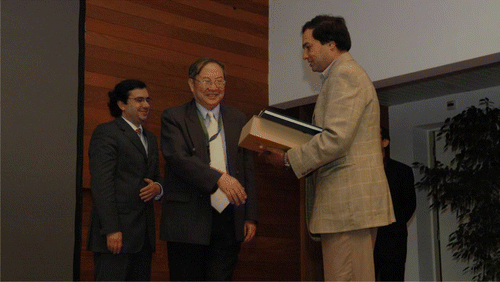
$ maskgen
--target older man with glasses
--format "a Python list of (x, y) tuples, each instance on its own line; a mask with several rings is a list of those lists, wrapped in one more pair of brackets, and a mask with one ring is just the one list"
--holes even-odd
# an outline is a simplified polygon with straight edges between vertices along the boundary
[(160, 238), (167, 241), (170, 280), (211, 280), (215, 281), (231, 280), (242, 240), (246, 242), (255, 237), (257, 216), (252, 153), (237, 146), (241, 130), (247, 121), (246, 115), (236, 109), (221, 104), (225, 93), (225, 66), (220, 62), (210, 58), (200, 58), (190, 66), (188, 84), (195, 98), (187, 104), (165, 110), (162, 116), (162, 151), (166, 161), (165, 174), (165, 183), (166, 187), (160, 231)]

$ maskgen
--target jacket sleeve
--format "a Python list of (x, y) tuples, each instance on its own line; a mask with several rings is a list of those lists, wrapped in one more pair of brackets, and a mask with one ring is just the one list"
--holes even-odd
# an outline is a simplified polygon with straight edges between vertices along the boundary
[(247, 203), (245, 207), (246, 208), (245, 215), (245, 220), (250, 220), (256, 222), (258, 221), (257, 198), (257, 194), (255, 184), (255, 178), (254, 167), (253, 152), (243, 148), (239, 148), (243, 153), (244, 177), (244, 183), (242, 184), (245, 188), (247, 195)]
[(165, 185), (161, 176), (159, 166), (159, 156), (158, 145), (156, 137), (151, 133), (153, 136), (154, 143), (153, 154), (155, 154), (155, 156), (156, 162), (152, 164), (154, 167), (154, 175), (152, 179), (153, 181), (158, 183), (162, 185), (162, 189), (161, 193), (154, 198), (155, 200), (159, 200), (163, 197), (164, 193)]
[(89, 168), (91, 176), (91, 191), (94, 203), (99, 219), (101, 228), (100, 233), (101, 235), (120, 231), (122, 227), (120, 222), (116, 205), (114, 177), (115, 179), (115, 171), (117, 164), (117, 142), (109, 132), (102, 126), (98, 126), (92, 135), (89, 147)]
[(210, 194), (214, 192), (218, 180), (223, 174), (209, 167), (208, 162), (204, 162), (199, 156), (194, 145), (185, 122), (185, 118), (173, 114), (168, 109), (163, 112), (161, 123), (162, 133), (161, 142), (163, 155), (168, 166), (178, 179), (192, 187), (196, 188), (201, 192)]

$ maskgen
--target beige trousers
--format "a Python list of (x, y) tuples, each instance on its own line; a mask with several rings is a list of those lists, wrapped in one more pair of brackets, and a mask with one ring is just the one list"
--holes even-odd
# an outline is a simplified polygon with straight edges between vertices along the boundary
[(377, 228), (364, 229), (337, 233), (331, 233), (321, 234), (322, 249), (323, 257), (324, 275), (325, 281), (375, 281), (375, 274), (373, 257)]

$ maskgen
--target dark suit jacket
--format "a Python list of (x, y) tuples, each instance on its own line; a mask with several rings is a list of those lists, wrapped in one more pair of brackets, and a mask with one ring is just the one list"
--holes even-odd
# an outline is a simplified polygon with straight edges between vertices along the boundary
[(91, 138), (89, 149), (89, 165), (91, 176), (91, 187), (93, 203), (87, 246), (89, 251), (108, 253), (106, 241), (106, 234), (121, 231), (123, 235), (122, 253), (134, 253), (141, 250), (146, 239), (148, 239), (154, 251), (155, 243), (155, 223), (153, 205), (153, 201), (145, 203), (140, 199), (139, 190), (148, 185), (143, 179), (148, 178), (156, 182), (161, 180), (158, 164), (158, 146), (156, 137), (149, 131), (143, 130), (148, 142), (148, 156), (138, 135), (123, 118), (118, 118), (113, 121), (100, 125), (95, 129)]
[(381, 227), (378, 232), (407, 236), (407, 224), (416, 209), (416, 194), (414, 184), (414, 176), (411, 167), (395, 160), (388, 158), (385, 165), (385, 172), (388, 181), (396, 220), (397, 221), (387, 226)]
[(382, 280), (391, 281), (404, 279), (404, 268), (406, 260), (406, 255), (408, 230), (406, 225), (415, 211), (417, 204), (414, 183), (413, 173), (412, 169), (408, 166), (392, 159), (387, 158), (385, 161), (385, 172), (391, 193), (392, 201), (396, 218), (396, 222), (378, 228), (374, 251), (375, 269), (376, 273), (380, 273)]
[[(172, 242), (177, 242), (209, 245), (212, 225), (212, 208), (210, 202), (210, 194), (216, 190), (216, 184), (222, 173), (210, 168), (209, 149), (197, 112), (195, 99), (185, 105), (164, 110), (162, 117), (162, 150), (166, 161), (164, 195), (162, 215), (162, 221), (160, 227), (160, 239)], [(235, 227), (235, 233), (237, 241), (242, 241), (244, 237), (244, 220), (257, 220), (256, 193), (254, 185), (254, 174), (252, 153), (238, 146), (240, 133), (247, 120), (247, 116), (236, 109), (220, 105), (224, 129), (228, 167), (228, 174), (236, 178), (245, 189), (248, 197), (245, 205), (234, 207)]]

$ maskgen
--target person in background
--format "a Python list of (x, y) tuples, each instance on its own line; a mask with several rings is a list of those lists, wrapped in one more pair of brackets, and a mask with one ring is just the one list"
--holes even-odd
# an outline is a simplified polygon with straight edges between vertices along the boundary
[(89, 147), (89, 166), (91, 177), (91, 189), (93, 204), (87, 245), (87, 249), (94, 252), (95, 270), (95, 279), (101, 281), (113, 280), (118, 281), (143, 281), (150, 280), (152, 254), (155, 249), (155, 217), (153, 207), (153, 199), (159, 199), (162, 194), (162, 187), (159, 182), (161, 178), (158, 164), (159, 160), (157, 138), (142, 126), (149, 116), (151, 99), (144, 83), (138, 80), (124, 80), (115, 86), (114, 90), (109, 92), (109, 101), (108, 105), (111, 115), (116, 118), (110, 122), (99, 125), (93, 132)]
[(270, 147), (262, 147), (260, 155), (269, 163), (276, 167), (290, 167), (298, 178), (307, 176), (306, 183), (314, 183), (306, 187), (308, 198), (313, 197), (312, 215), (308, 224), (310, 232), (321, 236), (325, 281), (350, 280), (374, 280), (374, 270), (373, 253), (377, 228), (394, 222), (394, 215), (380, 148), (380, 118), (378, 98), (371, 80), (363, 69), (350, 54), (351, 40), (344, 18), (325, 15), (320, 15), (307, 22), (302, 28), (302, 37), (303, 59), (307, 61), (312, 71), (321, 73), (322, 87), (317, 99), (313, 115), (313, 124), (322, 128), (322, 132), (317, 134), (308, 142), (300, 146), (285, 151)]
[(253, 153), (237, 146), (241, 130), (247, 121), (246, 115), (234, 108), (220, 104), (225, 94), (225, 66), (220, 62), (210, 58), (200, 58), (190, 66), (188, 83), (193, 95), (193, 100), (181, 106), (166, 109), (162, 116), (162, 151), (166, 161), (165, 180), (166, 189), (163, 204), (160, 238), (167, 241), (168, 260), (171, 280), (231, 280), (242, 241), (248, 242), (255, 236), (257, 219), (256, 192), (254, 185)]
[(376, 279), (379, 281), (404, 281), (405, 264), (407, 253), (407, 239), (408, 233), (407, 228), (407, 224), (415, 211), (416, 207), (416, 194), (414, 186), (414, 176), (411, 167), (388, 157), (386, 152), (390, 142), (389, 130), (381, 127), (382, 145), (382, 151), (384, 158), (384, 164), (386, 176), (388, 180), (390, 190), (395, 214), (396, 218), (396, 222), (379, 228), (375, 245), (374, 256)]

